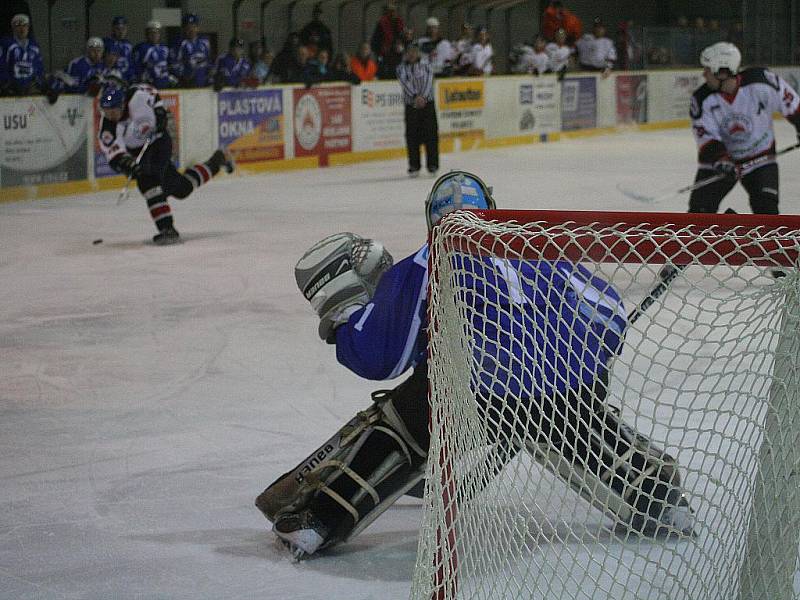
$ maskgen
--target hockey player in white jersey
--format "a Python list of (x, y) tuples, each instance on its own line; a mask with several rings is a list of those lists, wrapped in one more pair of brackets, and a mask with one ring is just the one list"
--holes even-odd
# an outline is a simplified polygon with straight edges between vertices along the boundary
[[(613, 287), (581, 266), (565, 261), (504, 261), (501, 269), (488, 257), (462, 265), (477, 276), (465, 278), (464, 301), (475, 303), (478, 330), (505, 327), (514, 322), (527, 331), (546, 331), (547, 341), (504, 331), (492, 342), (485, 344), (476, 359), (480, 365), (473, 391), (477, 408), (485, 419), (488, 440), (507, 460), (525, 450), (629, 532), (651, 535), (662, 533), (691, 535), (694, 519), (682, 491), (676, 461), (623, 422), (617, 411), (606, 405), (607, 362), (622, 349), (626, 321), (621, 299)], [(331, 236), (314, 245), (298, 262), (295, 272), (299, 288), (320, 317), (319, 338), (335, 345), (337, 361), (354, 373), (371, 380), (394, 379), (411, 370), (411, 374), (400, 386), (373, 394), (374, 404), (353, 418), (329, 440), (264, 490), (255, 504), (273, 525), (273, 531), (300, 558), (353, 538), (403, 494), (408, 493), (423, 479), (430, 442), (428, 397), (427, 334), (428, 244), (396, 264), (380, 243), (347, 233)], [(452, 171), (436, 181), (425, 205), (430, 229), (446, 214), (460, 208), (495, 208), (490, 189), (475, 175)], [(496, 367), (515, 360), (531, 378), (516, 377), (508, 367), (505, 379)], [(559, 342), (553, 330), (567, 324), (575, 334)], [(488, 273), (495, 285), (479, 283)], [(539, 282), (520, 286), (520, 281)]]
[(206, 161), (187, 169), (181, 174), (172, 163), (172, 141), (168, 129), (168, 113), (156, 89), (146, 84), (139, 84), (126, 89), (114, 83), (106, 85), (102, 91), (99, 104), (103, 115), (98, 133), (99, 143), (111, 167), (116, 171), (127, 175), (136, 180), (138, 187), (145, 199), (158, 232), (152, 241), (160, 246), (179, 242), (180, 238), (174, 224), (168, 197), (172, 196), (182, 199), (190, 195), (194, 189), (207, 182), (224, 167), (228, 173), (233, 171), (233, 163), (223, 150), (218, 150)]
[(698, 169), (695, 178), (697, 182), (719, 175), (724, 177), (720, 180), (701, 187), (692, 192), (689, 203), (689, 212), (714, 213), (718, 211), (721, 201), (739, 180), (747, 191), (753, 214), (779, 214), (779, 172), (775, 157), (776, 147), (772, 115), (779, 111), (800, 132), (800, 96), (786, 81), (766, 68), (756, 67), (740, 70), (741, 54), (736, 46), (727, 42), (719, 42), (703, 50), (700, 59), (706, 83), (694, 92), (690, 109), (693, 131), (698, 147)]

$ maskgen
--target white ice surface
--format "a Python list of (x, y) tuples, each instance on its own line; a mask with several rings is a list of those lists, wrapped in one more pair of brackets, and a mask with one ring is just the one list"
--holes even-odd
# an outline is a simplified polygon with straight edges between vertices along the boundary
[[(325, 235), (346, 230), (382, 240), (398, 259), (417, 249), (426, 236), (422, 207), (431, 179), (406, 180), (403, 160), (214, 181), (184, 201), (171, 203), (185, 244), (163, 248), (145, 244), (153, 229), (142, 199), (136, 195), (117, 208), (114, 192), (0, 206), (0, 598), (153, 598), (370, 599), (407, 597), (416, 549), (419, 502), (404, 498), (354, 541), (325, 556), (296, 565), (274, 539), (252, 502), (258, 493), (369, 402), (369, 391), (392, 384), (361, 381), (336, 363), (333, 349), (317, 339), (315, 316), (294, 285), (293, 265), (306, 248)], [(694, 145), (688, 129), (654, 133), (631, 133), (491, 151), (444, 155), (443, 168), (469, 169), (485, 177), (502, 208), (526, 208), (684, 211), (686, 196), (646, 207), (619, 194), (616, 183), (648, 193), (685, 185), (694, 176)], [(782, 158), (782, 213), (799, 213), (800, 171), (794, 167), (799, 155)], [(746, 196), (739, 187), (723, 205), (747, 212)], [(778, 123), (779, 147), (795, 141), (792, 127)]]

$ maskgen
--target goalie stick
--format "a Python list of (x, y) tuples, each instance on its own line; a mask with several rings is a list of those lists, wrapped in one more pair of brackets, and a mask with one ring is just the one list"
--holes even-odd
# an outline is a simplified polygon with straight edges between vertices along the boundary
[[(685, 193), (693, 191), (724, 179), (727, 175), (723, 174), (717, 174), (683, 187), (654, 196), (643, 194), (629, 189), (621, 184), (617, 184), (617, 188), (622, 194), (631, 199), (647, 204), (657, 203)], [(760, 163), (769, 160), (769, 157), (759, 157), (738, 165), (737, 170), (741, 171), (752, 167)], [(800, 142), (791, 146), (782, 149), (776, 152), (775, 157), (780, 156), (800, 148)]]

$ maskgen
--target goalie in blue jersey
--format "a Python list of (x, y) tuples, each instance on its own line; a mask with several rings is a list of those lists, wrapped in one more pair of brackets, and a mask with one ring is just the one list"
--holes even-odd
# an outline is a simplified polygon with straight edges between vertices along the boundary
[[(501, 457), (498, 469), (521, 451), (527, 451), (581, 495), (627, 529), (650, 535), (662, 533), (692, 534), (694, 518), (683, 493), (675, 460), (623, 422), (616, 411), (606, 405), (609, 360), (621, 351), (627, 322), (621, 298), (611, 285), (579, 265), (568, 262), (502, 260), (454, 254), (459, 293), (472, 309), (474, 330), (483, 332), (481, 350), (474, 356), (478, 375), (473, 385), (474, 399), (487, 429), (487, 441)], [(381, 243), (345, 232), (325, 238), (308, 250), (295, 267), (298, 286), (320, 318), (319, 337), (336, 347), (337, 361), (355, 373), (370, 380), (386, 380), (412, 373), (394, 389), (374, 392), (372, 406), (360, 413), (296, 467), (279, 478), (257, 498), (256, 505), (273, 525), (273, 531), (300, 558), (353, 538), (402, 495), (417, 490), (424, 476), (430, 439), (428, 395), (427, 338), (428, 244), (396, 264)], [(476, 175), (454, 171), (438, 178), (425, 204), (429, 230), (450, 212), (463, 208), (495, 209), (491, 191)]]

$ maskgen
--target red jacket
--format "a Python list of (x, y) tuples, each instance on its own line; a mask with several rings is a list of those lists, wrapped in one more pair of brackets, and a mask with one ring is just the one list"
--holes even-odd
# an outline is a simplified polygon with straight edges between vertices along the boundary
[(353, 73), (362, 81), (370, 81), (375, 79), (378, 68), (377, 64), (370, 56), (365, 63), (358, 56), (352, 56), (350, 65)]
[(554, 40), (556, 31), (560, 28), (564, 29), (567, 35), (567, 43), (573, 45), (576, 40), (580, 38), (583, 32), (583, 26), (581, 20), (571, 12), (565, 8), (558, 9), (550, 5), (543, 13), (541, 30), (543, 36), (550, 41)]

